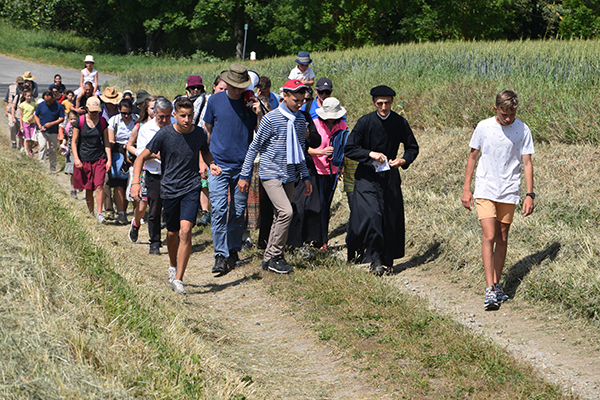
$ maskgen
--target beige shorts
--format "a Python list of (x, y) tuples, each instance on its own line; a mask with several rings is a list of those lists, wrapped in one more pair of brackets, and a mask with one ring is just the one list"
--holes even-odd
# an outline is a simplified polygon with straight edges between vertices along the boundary
[(478, 219), (481, 220), (487, 218), (494, 218), (502, 223), (509, 224), (513, 222), (514, 213), (516, 206), (515, 204), (511, 204), (496, 202), (486, 199), (475, 199), (475, 202), (478, 214)]

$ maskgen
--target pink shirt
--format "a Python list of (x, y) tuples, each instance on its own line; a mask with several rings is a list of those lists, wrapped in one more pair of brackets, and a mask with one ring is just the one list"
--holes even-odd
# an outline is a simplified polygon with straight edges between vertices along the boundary
[[(319, 118), (313, 120), (316, 126), (317, 131), (321, 137), (321, 145), (316, 149), (323, 149), (329, 146), (331, 137), (336, 131), (348, 129), (346, 121), (342, 120), (335, 124), (331, 130), (329, 130), (325, 122)], [(318, 174), (321, 175), (337, 174), (338, 167), (332, 165), (328, 159), (332, 156), (322, 155), (312, 155), (313, 160)]]

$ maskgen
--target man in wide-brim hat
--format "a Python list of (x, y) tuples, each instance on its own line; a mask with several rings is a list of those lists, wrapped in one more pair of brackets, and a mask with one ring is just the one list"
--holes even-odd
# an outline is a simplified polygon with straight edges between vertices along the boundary
[[(225, 91), (214, 94), (209, 98), (204, 116), (205, 128), (209, 135), (211, 152), (215, 163), (223, 170), (220, 176), (209, 176), (208, 183), (212, 208), (211, 219), (211, 227), (215, 252), (215, 262), (212, 272), (218, 276), (223, 276), (231, 270), (239, 259), (237, 253), (241, 250), (247, 195), (239, 191), (237, 184), (243, 163), (259, 119), (257, 114), (262, 115), (259, 107), (247, 108), (244, 103), (244, 90), (252, 83), (247, 68), (238, 64), (232, 64), (229, 70), (223, 72), (220, 77), (228, 85)], [(254, 105), (259, 105), (257, 99)]]

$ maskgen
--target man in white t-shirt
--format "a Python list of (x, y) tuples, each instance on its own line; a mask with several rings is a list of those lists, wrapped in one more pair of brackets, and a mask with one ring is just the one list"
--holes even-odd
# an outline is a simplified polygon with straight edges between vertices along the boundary
[[(487, 286), (485, 292), (484, 306), (486, 310), (497, 310), (501, 303), (509, 299), (499, 284), (506, 256), (508, 235), (516, 206), (520, 201), (520, 183), (521, 165), (524, 170), (527, 190), (522, 209), (523, 216), (528, 216), (533, 212), (535, 195), (533, 191), (533, 166), (531, 156), (534, 152), (531, 131), (527, 125), (515, 118), (518, 105), (517, 95), (514, 91), (506, 89), (496, 95), (495, 116), (482, 121), (477, 125), (470, 142), (471, 149), (467, 164), (461, 202), (470, 211), (472, 206), (476, 206), (483, 233), (482, 248), (482, 256)], [(471, 182), (478, 159), (474, 194), (471, 193)]]

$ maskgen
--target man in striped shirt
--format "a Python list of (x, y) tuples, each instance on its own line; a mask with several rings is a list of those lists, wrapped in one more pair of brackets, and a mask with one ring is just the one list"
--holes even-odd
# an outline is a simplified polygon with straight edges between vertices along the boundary
[(293, 272), (293, 268), (286, 262), (283, 253), (293, 215), (293, 211), (291, 202), (297, 173), (299, 173), (305, 185), (305, 195), (309, 196), (312, 190), (303, 150), (305, 145), (306, 121), (303, 115), (299, 110), (303, 103), (306, 87), (300, 80), (289, 80), (283, 87), (283, 103), (276, 109), (265, 115), (262, 119), (257, 133), (249, 148), (244, 161), (238, 184), (239, 191), (247, 194), (252, 169), (256, 156), (260, 152), (259, 171), (259, 177), (266, 192), (274, 207), (275, 218), (273, 222), (263, 260), (263, 269), (283, 274)]

